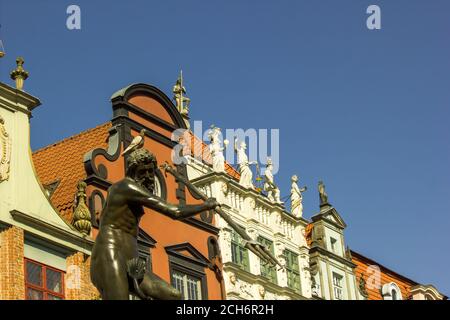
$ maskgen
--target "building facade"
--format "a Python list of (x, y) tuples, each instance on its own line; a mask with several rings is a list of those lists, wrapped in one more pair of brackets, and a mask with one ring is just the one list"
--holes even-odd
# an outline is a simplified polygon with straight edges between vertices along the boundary
[(220, 230), (219, 243), (222, 256), (226, 295), (227, 299), (285, 300), (290, 299), (295, 300), (311, 298), (311, 281), (309, 271), (309, 256), (304, 231), (308, 222), (302, 218), (296, 218), (286, 211), (283, 205), (271, 202), (263, 195), (253, 189), (242, 186), (237, 179), (225, 172), (217, 172), (194, 157), (189, 156), (188, 174), (191, 181), (210, 197), (216, 198), (221, 204), (223, 210), (256, 241), (260, 242), (267, 247), (284, 267), (267, 265), (247, 249), (243, 240), (221, 217), (216, 217), (217, 226)]
[[(276, 266), (267, 265), (246, 248), (246, 242), (215, 212), (206, 212), (182, 221), (176, 221), (164, 214), (146, 208), (140, 224), (138, 240), (140, 256), (153, 272), (180, 290), (184, 299), (300, 300), (305, 299), (346, 300), (439, 300), (448, 298), (431, 285), (423, 285), (409, 279), (346, 247), (344, 232), (347, 226), (338, 211), (329, 203), (324, 184), (319, 182), (320, 211), (308, 220), (303, 217), (302, 193), (306, 188), (297, 187), (297, 177), (293, 175), (290, 206), (284, 204), (272, 173), (271, 160), (267, 159), (264, 174), (253, 178), (245, 151), (245, 143), (234, 145), (238, 160), (237, 169), (225, 161), (222, 153), (226, 144), (218, 138), (220, 129), (212, 127), (210, 134), (210, 143), (206, 144), (189, 129), (188, 107), (190, 100), (186, 97), (181, 76), (173, 90), (175, 103), (158, 88), (145, 84), (133, 84), (114, 93), (111, 98), (113, 115), (110, 121), (36, 151), (31, 156), (29, 140), (30, 127), (29, 122), (33, 110), (40, 105), (40, 101), (23, 90), (23, 82), (26, 78), (22, 60), (18, 60), (18, 66), (13, 74), (16, 89), (0, 82), (0, 299), (99, 299), (98, 293), (89, 280), (90, 252), (98, 231), (99, 222), (109, 186), (125, 177), (126, 161), (122, 154), (136, 136), (142, 135), (145, 148), (155, 154), (159, 164), (167, 162), (205, 194), (218, 200), (222, 208), (252, 239), (264, 245), (280, 264)], [(192, 193), (183, 182), (157, 171), (155, 195), (170, 203), (193, 204), (202, 202), (198, 194)], [(174, 153), (185, 161), (174, 163)]]
[[(16, 88), (0, 82), (0, 173), (0, 299), (45, 299), (49, 300), (72, 299), (96, 299), (97, 293), (90, 282), (89, 273), (89, 255), (94, 241), (62, 219), (48, 198), (36, 174), (31, 156), (29, 120), (34, 109), (40, 105), (40, 101), (24, 91), (22, 86), (16, 82)], [(15, 71), (20, 74), (23, 61), (18, 58), (18, 67)]]
[[(111, 96), (113, 119), (109, 122), (35, 152), (33, 156), (37, 164), (37, 171), (43, 182), (51, 192), (51, 199), (60, 210), (61, 215), (69, 221), (74, 220), (73, 201), (74, 187), (79, 180), (86, 184), (86, 198), (89, 209), (92, 228), (90, 235), (95, 239), (108, 189), (111, 185), (125, 177), (125, 158), (121, 155), (135, 137), (144, 132), (144, 147), (154, 153), (159, 164), (168, 163), (175, 166), (180, 174), (186, 174), (185, 164), (173, 164), (172, 159), (172, 151), (177, 142), (172, 140), (172, 133), (179, 129), (186, 129), (186, 121), (169, 98), (160, 90), (152, 86), (144, 84), (134, 84), (120, 90)], [(149, 269), (180, 290), (186, 299), (223, 299), (223, 282), (217, 238), (219, 230), (214, 223), (214, 216), (208, 212), (182, 221), (176, 220), (162, 213), (145, 208), (145, 213), (140, 222), (139, 241), (141, 258), (145, 260)], [(164, 200), (171, 203), (192, 204), (200, 203), (181, 182), (157, 170), (155, 193)]]

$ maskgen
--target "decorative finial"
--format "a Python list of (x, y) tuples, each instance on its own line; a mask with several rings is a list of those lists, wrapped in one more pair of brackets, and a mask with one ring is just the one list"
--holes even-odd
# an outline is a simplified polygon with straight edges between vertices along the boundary
[(15, 80), (16, 84), (16, 88), (19, 90), (23, 90), (24, 80), (28, 79), (29, 74), (28, 72), (24, 70), (23, 66), (24, 62), (24, 60), (21, 56), (16, 59), (17, 67), (10, 74), (12, 80)]
[(80, 181), (77, 186), (76, 205), (74, 212), (72, 224), (77, 230), (84, 234), (89, 235), (92, 227), (91, 218), (91, 214), (85, 202), (86, 200), (86, 189), (87, 185), (84, 181)]
[(186, 90), (184, 86), (183, 85), (183, 80), (182, 69), (178, 78), (173, 88), (174, 97), (173, 98), (176, 103), (176, 106), (178, 110), (182, 115), (187, 116), (189, 111), (190, 99), (182, 95), (186, 94)]

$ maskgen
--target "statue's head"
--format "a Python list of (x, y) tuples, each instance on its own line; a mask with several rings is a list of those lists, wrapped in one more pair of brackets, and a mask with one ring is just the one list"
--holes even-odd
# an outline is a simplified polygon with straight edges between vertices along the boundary
[(248, 149), (247, 148), (247, 145), (243, 140), (240, 144), (240, 147), (244, 150)]
[(266, 167), (270, 169), (270, 171), (273, 167), (273, 162), (271, 158), (267, 158), (267, 160)]
[(130, 154), (127, 159), (128, 160), (126, 174), (129, 177), (133, 179), (138, 183), (145, 188), (151, 193), (153, 193), (155, 185), (155, 175), (157, 168), (157, 161), (155, 156), (149, 151), (147, 149), (141, 148), (142, 149), (137, 149)]
[(221, 133), (221, 129), (212, 125), (211, 128), (208, 133), (208, 136), (211, 142), (215, 142), (218, 141), (219, 137)]
[(291, 178), (292, 183), (293, 182), (297, 182), (298, 180), (298, 176), (297, 175), (293, 175)]

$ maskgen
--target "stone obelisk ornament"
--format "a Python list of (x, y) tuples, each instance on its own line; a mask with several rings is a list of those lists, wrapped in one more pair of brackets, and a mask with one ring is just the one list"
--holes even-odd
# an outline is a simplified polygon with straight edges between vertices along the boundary
[(128, 300), (130, 294), (134, 294), (145, 300), (154, 299), (181, 299), (181, 293), (149, 270), (145, 270), (145, 264), (139, 259), (137, 238), (140, 219), (144, 214), (144, 206), (168, 215), (175, 219), (184, 219), (205, 211), (219, 207), (219, 203), (215, 199), (209, 198), (199, 205), (175, 205), (167, 203), (153, 194), (157, 161), (154, 155), (144, 148), (140, 147), (130, 152), (127, 158), (126, 177), (109, 188), (105, 206), (102, 212), (98, 234), (92, 251), (91, 270), (91, 279), (104, 300)]

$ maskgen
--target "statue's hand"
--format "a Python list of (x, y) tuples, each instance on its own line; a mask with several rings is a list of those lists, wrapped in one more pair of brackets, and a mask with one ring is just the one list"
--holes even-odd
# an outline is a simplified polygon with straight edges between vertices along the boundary
[(216, 207), (220, 207), (220, 203), (214, 198), (209, 198), (205, 201), (205, 205), (208, 210), (218, 208)]

